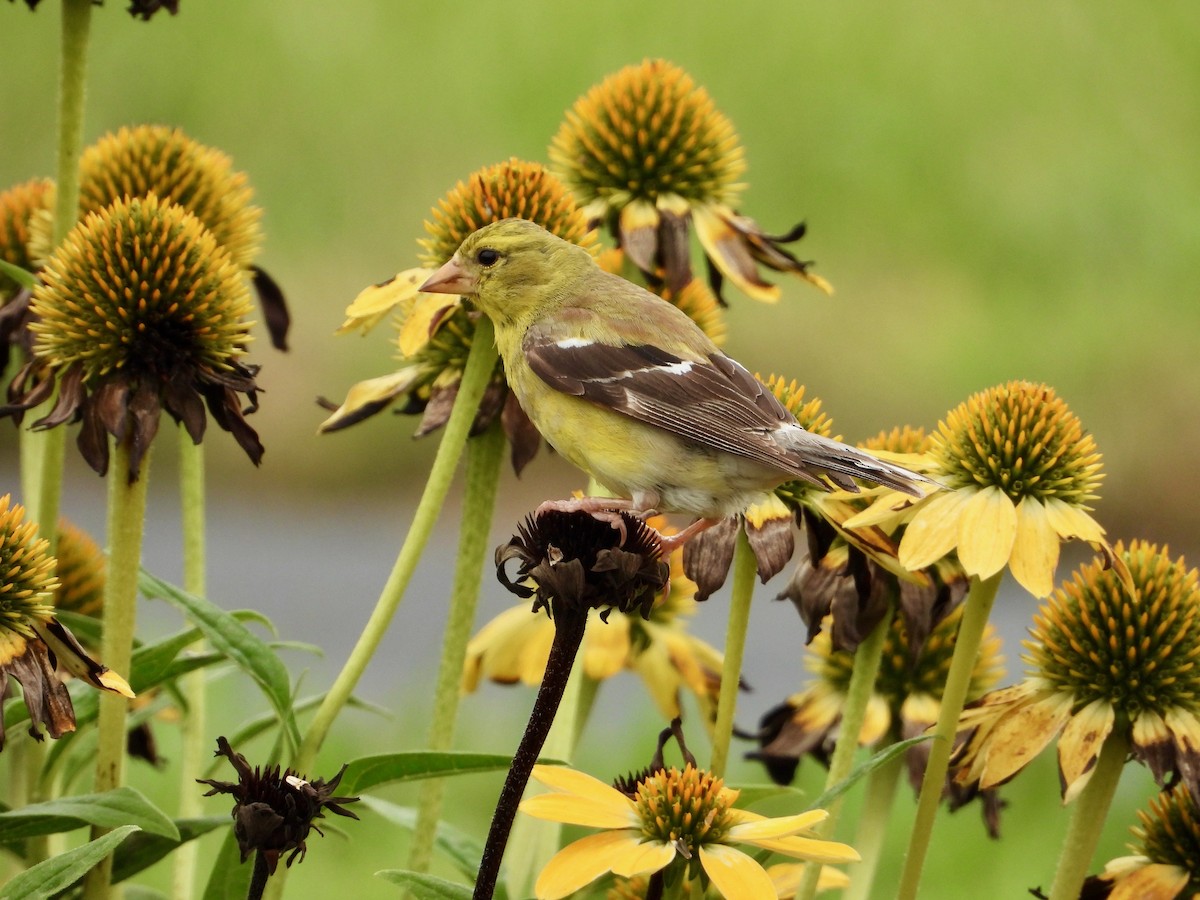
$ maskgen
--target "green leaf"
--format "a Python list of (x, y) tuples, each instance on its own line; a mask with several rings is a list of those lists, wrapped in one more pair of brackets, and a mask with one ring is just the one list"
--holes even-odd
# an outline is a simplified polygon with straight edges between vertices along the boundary
[(195, 839), (218, 828), (230, 825), (233, 819), (227, 814), (189, 819), (178, 819), (174, 821), (179, 834), (179, 840), (143, 832), (126, 841), (117, 851), (114, 857), (112, 880), (115, 884), (134, 875), (168, 855), (182, 844)]
[(846, 792), (858, 782), (905, 752), (911, 747), (924, 742), (935, 739), (936, 735), (923, 735), (894, 743), (880, 751), (858, 766), (843, 780), (827, 789), (811, 804), (809, 808), (826, 809), (833, 801)]
[(417, 900), (470, 900), (473, 892), (470, 886), (429, 875), (406, 870), (381, 870), (375, 875), (406, 889), (407, 893)]
[(245, 900), (253, 874), (253, 865), (251, 861), (242, 862), (239, 846), (231, 828), (228, 832), (215, 859), (203, 896), (203, 900)]
[(235, 617), (203, 598), (198, 597), (157, 578), (143, 569), (139, 578), (139, 588), (147, 598), (164, 600), (178, 607), (200, 628), (213, 646), (257, 682), (296, 746), (300, 739), (292, 710), (292, 695), (287, 668), (266, 643), (251, 632)]
[(143, 795), (131, 787), (122, 787), (104, 793), (66, 797), (27, 806), (0, 814), (0, 843), (29, 837), (68, 831), (87, 825), (110, 828), (128, 824), (177, 841), (179, 833), (172, 821)]
[[(411, 751), (364, 757), (351, 761), (339, 787), (340, 792), (356, 794), (384, 783), (405, 782), (429, 778), (503, 770), (511, 767), (511, 756), (458, 751)], [(544, 764), (563, 764), (554, 760), (539, 760)]]
[[(457, 870), (467, 878), (473, 880), (478, 871), (484, 845), (474, 837), (445, 821), (440, 821), (437, 826), (435, 837), (435, 847), (451, 861)], [(362, 803), (393, 824), (410, 831), (415, 829), (418, 811), (413, 807), (403, 807), (374, 796), (363, 796)], [(502, 877), (497, 885), (496, 900), (504, 900), (505, 895)]]
[(740, 792), (736, 805), (741, 808), (752, 806), (767, 799), (784, 795), (791, 795), (797, 798), (805, 797), (806, 792), (795, 787), (775, 784), (755, 784), (741, 785), (735, 784), (726, 786)]
[(0, 275), (5, 275), (18, 283), (24, 288), (33, 289), (36, 285), (38, 281), (37, 277), (31, 272), (23, 268), (2, 259), (0, 259)]
[(137, 826), (131, 824), (119, 827), (95, 840), (46, 860), (18, 874), (0, 888), (0, 897), (4, 900), (38, 899), (69, 887), (80, 879), (94, 866), (105, 857), (130, 834), (139, 830)]

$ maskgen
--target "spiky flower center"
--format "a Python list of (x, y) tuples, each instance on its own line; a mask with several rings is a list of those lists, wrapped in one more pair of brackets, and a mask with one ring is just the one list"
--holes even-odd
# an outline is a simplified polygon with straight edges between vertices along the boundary
[(693, 858), (701, 845), (720, 843), (732, 824), (727, 813), (736, 795), (724, 789), (724, 781), (709, 772), (700, 770), (689, 764), (682, 770), (672, 767), (652, 773), (639, 783), (634, 803), (642, 824), (642, 832), (647, 840), (678, 845), (686, 858)]
[(905, 425), (895, 427), (889, 431), (884, 431), (873, 437), (863, 441), (862, 446), (867, 450), (884, 452), (914, 454), (927, 452), (931, 444), (931, 439), (924, 428)]
[(30, 623), (34, 620), (46, 621), (52, 616), (52, 609), (49, 604), (50, 594), (59, 586), (55, 574), (55, 559), (49, 555), (49, 541), (37, 537), (37, 523), (23, 521), (25, 512), (21, 505), (11, 503), (10, 495), (0, 496), (0, 630), (12, 632), (31, 638), (34, 634)]
[(250, 338), (244, 317), (250, 310), (248, 291), (239, 269), (200, 221), (185, 209), (153, 197), (126, 199), (78, 224), (47, 263), (42, 283), (35, 291), (32, 308), (40, 320), (29, 326), (36, 336), (35, 353), (57, 366), (79, 361), (87, 379), (95, 379), (115, 370), (166, 380), (183, 366), (226, 368), (228, 360), (241, 354)]
[(820, 399), (815, 397), (805, 400), (806, 387), (794, 379), (789, 381), (781, 376), (773, 374), (765, 380), (765, 385), (794, 417), (801, 426), (812, 433), (827, 437), (832, 436), (832, 420), (822, 409)]
[(1189, 889), (1177, 896), (1193, 896), (1200, 888), (1200, 811), (1185, 785), (1180, 785), (1151, 799), (1148, 811), (1138, 811), (1141, 826), (1132, 829), (1141, 846), (1140, 851), (1154, 863), (1176, 865), (1190, 873)]
[[(51, 182), (45, 179), (36, 179), (15, 186), (0, 194), (0, 259), (30, 271), (35, 267), (28, 250), (31, 219), (45, 208), (47, 192), (51, 189)], [(18, 285), (9, 277), (0, 272), (0, 304), (17, 291)]]
[(695, 202), (732, 204), (740, 187), (736, 182), (746, 169), (742, 150), (732, 123), (717, 110), (708, 93), (680, 68), (659, 58), (625, 68), (605, 79), (574, 104), (548, 150), (558, 173), (586, 204), (599, 199), (616, 209), (635, 199), (655, 201), (659, 196), (673, 194)]
[(58, 540), (56, 550), (58, 564), (57, 573), (60, 585), (54, 596), (54, 604), (57, 609), (64, 609), (84, 615), (98, 615), (103, 606), (103, 593), (106, 580), (106, 558), (102, 550), (88, 534), (64, 520), (60, 520), (58, 528)]
[(449, 260), (465, 238), (483, 226), (511, 216), (531, 220), (566, 241), (590, 247), (594, 240), (588, 230), (586, 221), (575, 200), (559, 179), (539, 164), (513, 159), (474, 172), (465, 183), (461, 181), (431, 210), (432, 220), (424, 223), (429, 236), (420, 240), (423, 250), (421, 265), (437, 268)]
[(226, 250), (240, 269), (249, 265), (256, 255), (261, 238), (259, 223), (262, 211), (250, 203), (252, 192), (245, 174), (233, 170), (231, 158), (219, 150), (199, 144), (176, 128), (146, 125), (111, 132), (86, 150), (81, 157), (80, 213), (97, 212), (126, 197), (143, 197), (153, 193), (163, 200), (178, 204), (196, 216)]
[[(884, 698), (893, 713), (898, 715), (906, 699), (914, 695), (925, 695), (940, 699), (952, 661), (962, 610), (961, 605), (935, 626), (926, 640), (919, 656), (914, 660), (903, 615), (895, 615), (885, 640), (875, 692)], [(831, 651), (831, 632), (826, 630), (815, 638), (809, 647), (815, 655), (813, 667), (820, 678), (843, 694), (849, 689), (855, 654), (845, 650)], [(989, 625), (972, 673), (968, 693), (969, 700), (980, 696), (997, 683), (1001, 674), (1000, 639)]]
[(1165, 548), (1135, 540), (1126, 551), (1119, 542), (1115, 552), (1125, 560), (1139, 596), (1130, 598), (1118, 574), (1098, 560), (1081, 568), (1048, 599), (1035, 618), (1031, 639), (1025, 645), (1039, 674), (1061, 690), (1074, 694), (1080, 707), (1094, 700), (1105, 700), (1131, 719), (1146, 711), (1164, 715), (1176, 709), (1200, 712), (1200, 597), (1196, 569), (1187, 570), (1182, 558), (1172, 562)]
[(1014, 381), (974, 395), (946, 416), (933, 438), (932, 452), (940, 464), (950, 488), (997, 486), (1016, 503), (1027, 496), (1040, 500), (1055, 498), (1079, 507), (1094, 499), (1101, 476), (1100, 456), (1090, 435), (1085, 434), (1080, 422), (1054, 390), (1046, 385)]

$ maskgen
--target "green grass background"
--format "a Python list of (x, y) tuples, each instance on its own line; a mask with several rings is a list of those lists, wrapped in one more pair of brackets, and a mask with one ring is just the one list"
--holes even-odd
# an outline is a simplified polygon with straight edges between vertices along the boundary
[[(830, 300), (798, 282), (787, 282), (779, 305), (762, 306), (731, 292), (729, 351), (753, 368), (797, 377), (824, 400), (838, 430), (852, 441), (899, 423), (930, 425), (971, 392), (1011, 378), (1044, 380), (1060, 391), (1096, 438), (1108, 472), (1098, 513), (1114, 538), (1146, 537), (1196, 558), (1200, 370), (1200, 15), (1194, 2), (1020, 4), (902, 2), (683, 4), (545, 2), (421, 4), (382, 0), (218, 2), (183, 0), (180, 15), (135, 23), (113, 0), (94, 12), (86, 141), (124, 124), (161, 121), (225, 150), (250, 177), (264, 210), (267, 241), (261, 262), (286, 288), (296, 320), (290, 355), (255, 347), (266, 395), (255, 423), (268, 447), (262, 471), (254, 471), (223, 434), (209, 441), (214, 499), (253, 496), (256, 505), (345, 496), (348, 520), (366, 503), (410, 504), (434, 445), (409, 441), (412, 422), (383, 417), (339, 435), (317, 438), (317, 394), (340, 399), (350, 383), (391, 369), (388, 329), (364, 338), (331, 335), (357, 290), (412, 264), (422, 221), (437, 198), (476, 168), (513, 156), (541, 160), (565, 108), (605, 74), (652, 55), (682, 64), (707, 89), (740, 132), (749, 164), (743, 210), (774, 231), (805, 218), (811, 229), (800, 250), (838, 290)], [(925, 896), (1015, 896), (1048, 878), (1062, 823), (1052, 766), (1041, 764), (1015, 793), (1002, 844), (988, 844), (973, 821), (941, 829)], [(53, 172), (58, 3), (44, 0), (35, 14), (20, 4), (0, 4), (6, 78), (0, 92), (0, 186)], [(343, 847), (320, 839), (292, 884), (297, 896), (324, 896), (354, 873), (356, 897), (394, 895), (368, 873), (401, 863), (393, 834), (369, 816)], [(515, 734), (530, 697), (514, 691), (467, 702), (464, 746)], [(425, 729), (418, 714), (381, 726), (354, 715), (325, 758), (356, 756), (369, 729), (371, 750), (420, 745)], [(524, 484), (505, 474), (501, 502), (513, 514), (578, 481), (558, 460), (540, 460)], [(454, 819), (482, 833), (478, 780), (455, 794)], [(628, 767), (644, 764), (653, 724), (629, 728)], [(395, 706), (423, 710), (420, 683), (394, 692)], [(608, 744), (583, 759), (602, 775), (615, 756)], [(1118, 853), (1125, 824), (1113, 819), (1106, 852)], [(330, 521), (329, 565), (339, 564), (338, 521)], [(1131, 776), (1126, 801), (1140, 803), (1148, 783)], [(1, 429), (0, 454), (15, 460), (13, 431)]]

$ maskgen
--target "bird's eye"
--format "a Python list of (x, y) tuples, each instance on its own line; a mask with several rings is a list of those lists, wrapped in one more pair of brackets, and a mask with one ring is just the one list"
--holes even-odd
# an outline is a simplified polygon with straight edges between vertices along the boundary
[(488, 248), (481, 248), (476, 255), (476, 261), (481, 265), (489, 268), (497, 263), (500, 258), (500, 253), (494, 249)]

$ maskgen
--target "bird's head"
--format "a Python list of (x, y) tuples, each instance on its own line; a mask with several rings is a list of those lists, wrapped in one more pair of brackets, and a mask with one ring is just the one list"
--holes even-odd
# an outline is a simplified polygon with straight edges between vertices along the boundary
[(559, 238), (533, 222), (518, 218), (507, 218), (480, 228), (465, 239), (451, 259), (421, 285), (420, 291), (461, 295), (469, 298), (494, 321), (512, 324), (526, 319), (562, 294), (565, 288), (594, 262), (586, 249)]

